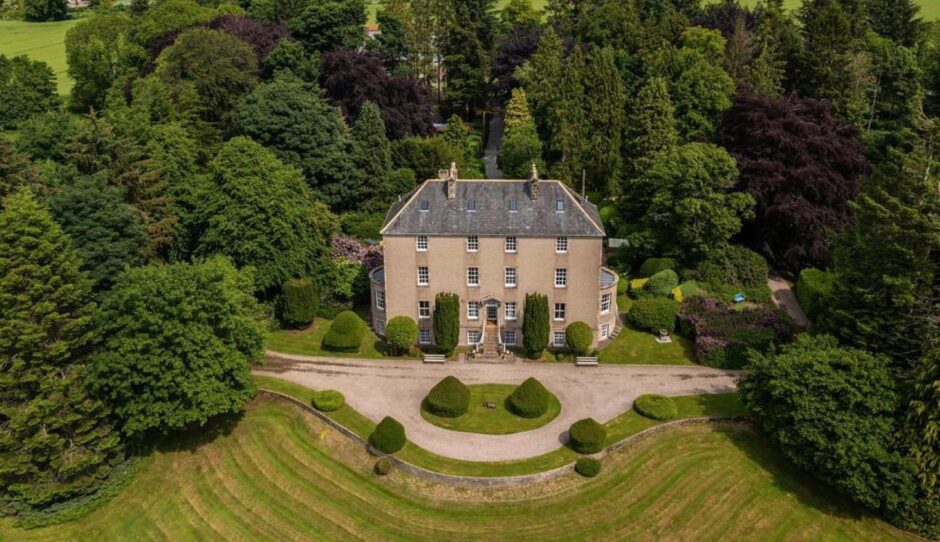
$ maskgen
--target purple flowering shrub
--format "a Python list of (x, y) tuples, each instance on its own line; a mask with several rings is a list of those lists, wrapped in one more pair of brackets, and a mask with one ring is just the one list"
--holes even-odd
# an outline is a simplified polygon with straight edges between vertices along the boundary
[(367, 270), (371, 270), (383, 264), (383, 257), (380, 246), (368, 246), (353, 238), (341, 235), (333, 236), (331, 243), (333, 251), (333, 256), (335, 260), (347, 260), (355, 262), (365, 266)]
[(774, 344), (791, 341), (794, 333), (792, 322), (786, 314), (778, 309), (761, 306), (739, 311), (727, 304), (706, 296), (693, 296), (682, 303), (677, 314), (680, 334), (694, 341), (696, 360), (703, 365), (722, 368), (739, 369), (746, 365), (749, 348), (766, 353)]

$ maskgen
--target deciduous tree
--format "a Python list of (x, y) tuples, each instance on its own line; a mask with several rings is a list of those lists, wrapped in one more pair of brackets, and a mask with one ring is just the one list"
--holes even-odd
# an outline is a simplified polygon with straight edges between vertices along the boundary
[(13, 129), (22, 121), (33, 115), (54, 109), (60, 104), (55, 81), (55, 74), (45, 62), (31, 60), (25, 55), (9, 58), (0, 53), (0, 128)]
[(226, 143), (208, 168), (212, 186), (203, 207), (202, 233), (196, 243), (195, 256), (203, 257), (219, 254), (227, 256), (239, 267), (254, 266), (257, 290), (263, 290), (278, 287), (290, 278), (301, 276), (317, 277), (328, 263), (328, 242), (337, 225), (334, 217), (323, 205), (313, 202), (298, 170), (279, 161), (272, 152), (248, 138), (236, 137)]
[(743, 236), (749, 245), (766, 257), (774, 267), (796, 274), (803, 267), (824, 267), (828, 260), (832, 232), (840, 230), (849, 218), (848, 202), (857, 194), (861, 178), (869, 173), (869, 165), (858, 139), (858, 131), (852, 126), (833, 118), (827, 105), (816, 100), (795, 98), (779, 99), (739, 96), (725, 117), (723, 131), (724, 144), (736, 159), (741, 173), (738, 188), (752, 195), (756, 201), (755, 220), (745, 226)]
[(66, 55), (68, 63), (68, 73), (74, 82), (71, 93), (71, 109), (82, 112), (87, 112), (91, 109), (100, 110), (104, 105), (107, 92), (118, 78), (126, 75), (146, 58), (146, 51), (132, 39), (136, 21), (124, 13), (112, 12), (84, 19), (66, 32), (65, 43)]
[(263, 336), (257, 303), (252, 295), (253, 281), (250, 273), (240, 272), (225, 258), (217, 258), (198, 264), (175, 264), (132, 269), (119, 276), (113, 288), (102, 300), (100, 320), (105, 339), (89, 368), (89, 378), (92, 385), (110, 398), (127, 436), (139, 440), (150, 434), (168, 434), (195, 425), (204, 425), (213, 417), (240, 412), (256, 391), (250, 376), (250, 365), (261, 360)]

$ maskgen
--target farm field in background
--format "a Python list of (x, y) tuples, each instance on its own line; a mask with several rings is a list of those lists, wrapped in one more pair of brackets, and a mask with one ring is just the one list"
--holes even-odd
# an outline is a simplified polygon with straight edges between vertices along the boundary
[(71, 90), (72, 82), (66, 72), (67, 66), (64, 41), (66, 32), (78, 22), (80, 17), (64, 21), (41, 23), (5, 20), (0, 20), (0, 53), (10, 57), (24, 54), (35, 60), (44, 61), (51, 67), (56, 74), (59, 93), (64, 96)]

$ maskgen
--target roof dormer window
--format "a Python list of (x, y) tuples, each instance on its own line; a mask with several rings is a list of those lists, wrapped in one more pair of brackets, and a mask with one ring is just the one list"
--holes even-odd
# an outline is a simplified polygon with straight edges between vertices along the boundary
[(467, 211), (470, 212), (475, 212), (476, 210), (476, 203), (475, 199), (469, 199), (467, 202)]
[(555, 208), (556, 212), (564, 212), (564, 200), (562, 199), (557, 199), (556, 202)]
[(420, 202), (420, 211), (425, 212), (429, 211), (429, 200), (423, 198)]
[(517, 207), (517, 201), (514, 199), (508, 201), (508, 211), (511, 212), (517, 212), (518, 208)]

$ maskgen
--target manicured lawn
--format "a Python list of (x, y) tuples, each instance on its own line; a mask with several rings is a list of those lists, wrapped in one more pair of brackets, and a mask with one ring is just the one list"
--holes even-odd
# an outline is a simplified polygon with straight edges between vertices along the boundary
[[(538, 473), (572, 464), (579, 455), (561, 444), (556, 450), (533, 458), (500, 462), (478, 462), (461, 460), (440, 456), (409, 442), (396, 456), (413, 464), (432, 471), (467, 476), (493, 477), (498, 476), (511, 476)], [(679, 411), (678, 419), (706, 416), (736, 416), (745, 415), (746, 411), (736, 393), (726, 394), (674, 397)], [(661, 423), (644, 417), (631, 410), (604, 424), (608, 432), (607, 445), (611, 445), (639, 432)], [(375, 426), (373, 422), (348, 405), (344, 405), (340, 410), (326, 415), (350, 429), (364, 439), (368, 438)], [(313, 391), (306, 387), (272, 377), (254, 376), (259, 387), (283, 393), (310, 404)]]
[(218, 432), (201, 431), (169, 443), (142, 460), (137, 478), (108, 503), (77, 521), (31, 530), (15, 529), (9, 519), (0, 520), (0, 539), (13, 541), (188, 540), (429, 540), (433, 541), (506, 540), (852, 540), (910, 540), (914, 539), (818, 487), (811, 479), (787, 466), (762, 437), (736, 425), (682, 427), (643, 440), (604, 459), (601, 474), (590, 481), (573, 474), (549, 482), (511, 489), (463, 489), (423, 482), (397, 470), (381, 479), (370, 472), (375, 460), (364, 449), (291, 404), (264, 400), (254, 403), (233, 427)]
[[(469, 411), (459, 418), (448, 418), (437, 416), (426, 410), (423, 403), (421, 407), (421, 414), (424, 419), (433, 424), (448, 430), (476, 433), (503, 435), (531, 430), (543, 426), (558, 416), (561, 411), (561, 405), (557, 398), (551, 394), (548, 410), (541, 417), (529, 419), (515, 415), (507, 408), (506, 401), (517, 386), (505, 384), (477, 384), (468, 386), (471, 394)], [(496, 408), (488, 408), (484, 405), (490, 401)]]
[(352, 357), (376, 359), (386, 357), (381, 350), (382, 344), (378, 337), (367, 328), (362, 344), (358, 352), (338, 352), (323, 350), (322, 345), (323, 337), (327, 332), (332, 321), (327, 319), (317, 318), (312, 327), (301, 330), (278, 330), (270, 332), (265, 342), (266, 349), (280, 352), (315, 356), (322, 355), (337, 357)]
[(74, 26), (80, 20), (76, 18), (64, 21), (39, 23), (20, 21), (0, 20), (0, 53), (9, 57), (21, 55), (26, 55), (32, 59), (46, 62), (56, 74), (59, 93), (65, 96), (70, 90), (73, 82), (66, 73), (67, 67), (64, 41), (67, 30)]

